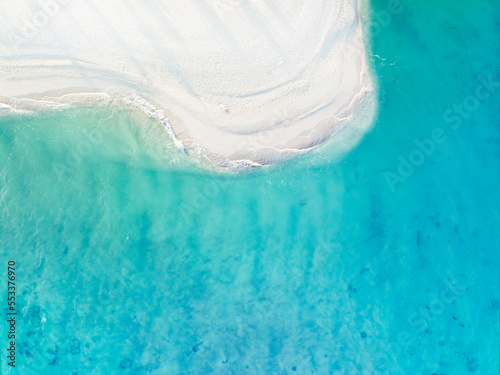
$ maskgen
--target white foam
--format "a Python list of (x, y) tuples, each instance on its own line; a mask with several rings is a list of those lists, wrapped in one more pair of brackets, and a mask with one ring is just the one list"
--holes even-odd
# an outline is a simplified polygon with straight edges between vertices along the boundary
[(164, 125), (179, 149), (194, 151), (221, 165), (262, 165), (285, 159), (315, 147), (346, 126), (356, 111), (374, 110), (366, 104), (373, 94), (373, 85), (368, 71), (357, 0), (314, 1), (212, 0), (97, 1), (27, 0), (23, 2), (3, 2), (0, 6), (0, 30), (3, 37), (0, 52), (0, 101), (10, 108), (21, 110), (71, 105), (82, 100), (100, 100), (116, 98), (135, 105)]

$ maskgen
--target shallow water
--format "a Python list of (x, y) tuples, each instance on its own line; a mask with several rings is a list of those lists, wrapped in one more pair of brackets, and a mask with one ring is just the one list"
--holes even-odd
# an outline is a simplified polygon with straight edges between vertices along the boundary
[[(343, 374), (497, 374), (499, 366), (500, 262), (499, 188), (500, 132), (498, 107), (500, 89), (490, 85), (491, 91), (476, 90), (491, 73), (500, 81), (499, 6), (494, 2), (401, 2), (403, 9), (386, 22), (381, 11), (389, 9), (385, 1), (372, 1), (373, 37), (373, 65), (380, 84), (380, 112), (373, 129), (356, 148), (339, 159), (330, 145), (281, 165), (233, 175), (202, 169), (176, 149), (161, 125), (135, 112), (112, 106), (73, 109), (30, 116), (0, 117), (0, 241), (2, 268), (10, 258), (17, 262), (18, 311), (17, 366), (15, 372), (0, 360), (5, 374), (265, 374)], [(457, 118), (452, 112), (456, 103), (470, 109)]]

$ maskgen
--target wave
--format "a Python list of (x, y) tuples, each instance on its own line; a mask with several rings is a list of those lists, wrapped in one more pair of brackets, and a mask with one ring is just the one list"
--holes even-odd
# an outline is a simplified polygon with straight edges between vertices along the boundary
[[(27, 38), (12, 37), (13, 31), (2, 26), (2, 35), (8, 35), (0, 53), (8, 58), (0, 60), (0, 111), (35, 111), (44, 108), (61, 108), (72, 105), (100, 104), (115, 101), (136, 107), (160, 122), (172, 138), (176, 147), (184, 152), (203, 156), (218, 165), (229, 167), (265, 165), (284, 160), (314, 148), (342, 130), (358, 112), (374, 111), (368, 104), (374, 96), (373, 81), (368, 71), (363, 32), (359, 18), (360, 2), (347, 0), (323, 1), (310, 5), (297, 0), (278, 5), (245, 3), (233, 7), (217, 1), (198, 1), (174, 6), (168, 1), (159, 1), (124, 6), (113, 0), (102, 4), (56, 3), (60, 7), (39, 10), (47, 13), (47, 22)], [(17, 25), (33, 9), (6, 5), (5, 11)], [(371, 125), (370, 119), (365, 125), (365, 132)]]

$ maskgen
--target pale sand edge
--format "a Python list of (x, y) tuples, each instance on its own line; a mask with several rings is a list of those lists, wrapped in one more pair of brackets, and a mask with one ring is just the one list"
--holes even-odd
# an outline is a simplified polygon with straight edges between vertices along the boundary
[[(17, 81), (11, 84), (17, 86), (16, 97), (0, 96), (0, 109), (17, 112), (30, 112), (46, 108), (62, 108), (75, 105), (106, 103), (112, 101), (122, 104), (130, 104), (140, 109), (149, 116), (155, 118), (162, 123), (179, 149), (196, 154), (219, 166), (233, 168), (252, 166), (260, 166), (285, 160), (316, 147), (337, 134), (349, 124), (357, 112), (367, 110), (373, 112), (368, 116), (364, 113), (364, 118), (371, 118), (365, 125), (365, 132), (371, 126), (375, 113), (375, 107), (366, 106), (365, 102), (373, 100), (375, 95), (372, 80), (367, 63), (367, 53), (363, 35), (361, 2), (358, 2), (359, 26), (353, 41), (358, 44), (354, 48), (362, 54), (362, 65), (360, 73), (361, 86), (354, 96), (342, 98), (347, 105), (334, 116), (323, 118), (314, 113), (294, 123), (296, 127), (302, 122), (310, 124), (304, 128), (312, 129), (307, 140), (301, 138), (301, 144), (296, 147), (279, 144), (270, 147), (262, 142), (259, 149), (259, 134), (238, 135), (243, 138), (243, 144), (248, 143), (252, 147), (243, 147), (229, 155), (222, 155), (216, 148), (212, 149), (202, 146), (203, 142), (198, 132), (198, 140), (192, 138), (189, 133), (189, 127), (183, 125), (168, 109), (161, 106), (161, 98), (154, 98), (137, 84), (118, 72), (114, 73), (107, 72), (95, 73), (93, 77), (86, 77), (84, 86), (81, 79), (76, 77), (41, 77), (42, 85), (48, 89), (43, 93), (34, 93), (29, 91), (29, 85), (21, 92)], [(221, 132), (218, 136), (221, 143), (234, 141), (235, 137)], [(55, 68), (63, 66), (72, 67), (71, 62), (60, 61), (55, 64)], [(37, 67), (36, 60), (28, 60), (25, 64)], [(207, 126), (205, 134), (214, 130)], [(42, 65), (47, 66), (48, 62), (44, 60)], [(31, 87), (41, 86), (38, 82)], [(311, 126), (311, 121), (316, 121), (315, 125)]]

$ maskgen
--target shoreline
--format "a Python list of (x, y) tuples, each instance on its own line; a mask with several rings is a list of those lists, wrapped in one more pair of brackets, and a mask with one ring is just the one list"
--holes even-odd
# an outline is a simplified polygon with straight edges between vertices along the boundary
[[(346, 37), (338, 47), (341, 51), (327, 51), (331, 59), (326, 61), (312, 59), (316, 69), (311, 72), (305, 69), (305, 78), (298, 82), (290, 81), (268, 92), (247, 95), (223, 95), (207, 94), (197, 97), (181, 86), (194, 82), (203, 86), (204, 82), (187, 80), (176, 87), (152, 74), (142, 75), (130, 70), (102, 69), (96, 64), (76, 59), (47, 59), (42, 56), (30, 59), (17, 59), (13, 56), (7, 60), (0, 61), (0, 108), (22, 112), (36, 111), (44, 108), (55, 109), (84, 104), (98, 104), (110, 101), (138, 108), (150, 117), (155, 117), (165, 128), (180, 150), (200, 155), (221, 167), (236, 168), (247, 166), (261, 166), (286, 160), (312, 149), (330, 139), (347, 127), (357, 113), (371, 110), (370, 120), (365, 125), (365, 131), (370, 128), (376, 110), (365, 103), (374, 100), (375, 93), (368, 66), (359, 9), (362, 5), (358, 2), (354, 33), (351, 25), (345, 31)], [(328, 63), (336, 60), (340, 65), (342, 73), (335, 75)], [(331, 77), (339, 86), (320, 83), (326, 77)], [(210, 86), (208, 92), (218, 86)]]

